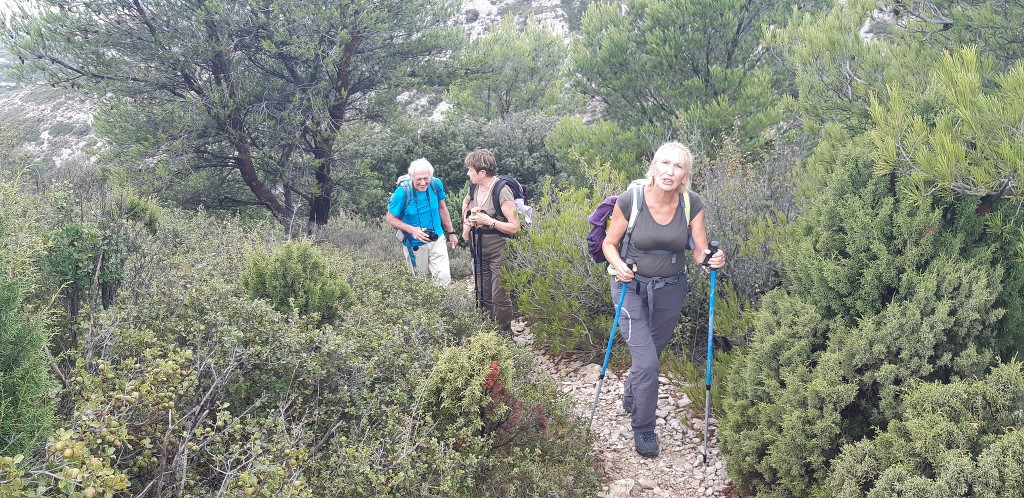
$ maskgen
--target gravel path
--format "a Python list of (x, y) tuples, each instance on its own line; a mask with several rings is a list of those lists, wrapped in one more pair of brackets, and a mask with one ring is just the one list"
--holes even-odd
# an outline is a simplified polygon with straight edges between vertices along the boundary
[[(660, 456), (652, 459), (641, 457), (635, 452), (629, 415), (621, 406), (623, 391), (623, 379), (608, 370), (603, 386), (599, 404), (593, 421), (594, 447), (603, 475), (603, 489), (597, 496), (604, 498), (645, 497), (734, 497), (739, 496), (726, 475), (723, 461), (718, 453), (714, 417), (709, 429), (712, 442), (706, 466), (702, 461), (703, 407), (694, 407), (689, 398), (662, 378), (656, 431), (660, 445)], [(551, 374), (558, 386), (576, 402), (576, 412), (582, 419), (589, 419), (601, 365), (551, 357), (535, 349), (538, 364)], [(534, 338), (523, 324), (514, 324), (517, 343), (532, 348)]]

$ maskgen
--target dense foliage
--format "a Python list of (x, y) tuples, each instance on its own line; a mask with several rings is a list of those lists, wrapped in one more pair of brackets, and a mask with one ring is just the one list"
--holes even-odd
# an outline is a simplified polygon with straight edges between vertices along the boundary
[(524, 112), (541, 113), (549, 112), (560, 102), (562, 69), (566, 56), (566, 47), (561, 38), (544, 25), (531, 17), (521, 28), (511, 15), (506, 15), (502, 22), (486, 35), (473, 41), (456, 60), (462, 74), (449, 88), (445, 96), (456, 114), (484, 121), (503, 120), (511, 115)]
[(845, 447), (835, 461), (827, 485), (833, 496), (846, 497), (893, 496), (1004, 497), (1021, 495), (1024, 491), (1024, 433), (1020, 430), (1024, 405), (1024, 373), (1019, 362), (1012, 361), (993, 368), (986, 377), (972, 381), (956, 381), (949, 383), (916, 383), (909, 386), (899, 412), (883, 433), (873, 440), (863, 440)]
[(49, 371), (46, 355), (47, 338), (42, 317), (36, 312), (29, 313), (29, 307), (25, 301), (28, 288), (34, 283), (34, 268), (28, 263), (31, 246), (23, 246), (16, 240), (32, 233), (23, 229), (22, 237), (15, 235), (15, 220), (23, 216), (25, 207), (17, 201), (17, 191), (9, 185), (0, 183), (0, 454), (9, 455), (29, 453), (45, 440), (54, 422), (54, 398), (55, 384)]
[[(773, 242), (773, 253), (782, 267), (782, 287), (766, 294), (754, 316), (755, 334), (748, 354), (730, 371), (721, 441), (732, 477), (744, 493), (765, 496), (923, 496), (1019, 495), (1019, 478), (996, 467), (1015, 464), (1014, 456), (1001, 450), (1014, 435), (984, 420), (1011, 420), (1019, 410), (1019, 365), (999, 365), (999, 358), (1013, 356), (1024, 344), (1020, 339), (1019, 203), (1014, 193), (990, 191), (994, 178), (1015, 186), (1016, 148), (998, 144), (1018, 134), (1024, 108), (1004, 94), (1016, 92), (1016, 67), (1004, 73), (990, 70), (973, 48), (942, 54), (926, 46), (901, 45), (884, 39), (865, 44), (857, 36), (866, 3), (837, 8), (820, 20), (807, 15), (777, 39), (785, 39), (801, 84), (796, 109), (811, 109), (808, 130), (821, 131), (817, 149), (801, 170), (800, 215)], [(956, 394), (970, 390), (983, 397), (990, 382), (1001, 383), (1004, 394), (990, 402), (993, 411), (972, 412), (967, 433), (957, 420), (968, 407), (957, 408)], [(838, 60), (858, 61), (848, 73), (818, 71)], [(958, 187), (960, 181), (980, 188), (975, 190)], [(819, 110), (836, 109), (832, 117)]]
[[(506, 282), (540, 347), (593, 358), (604, 348), (613, 311), (606, 272), (586, 255), (587, 214), (603, 199), (644, 174), (651, 152), (666, 140), (681, 140), (695, 152), (693, 187), (705, 199), (708, 238), (721, 241), (730, 263), (717, 276), (713, 405), (722, 453), (740, 494), (770, 497), (1020, 496), (1024, 377), (1018, 355), (1024, 344), (1024, 124), (1024, 69), (1019, 0), (820, 1), (561, 0), (571, 34), (535, 21), (525, 3), (497, 5), (502, 21), (475, 38), (453, 27), (453, 19), (481, 19), (478, 10), (458, 14), (448, 0), (307, 2), (228, 0), (210, 2), (43, 0), (41, 9), (20, 11), (5, 25), (12, 72), (28, 82), (41, 73), (58, 89), (28, 94), (15, 107), (66, 106), (65, 88), (94, 97), (97, 140), (67, 121), (48, 127), (39, 116), (0, 116), (0, 495), (361, 496), (588, 496), (598, 489), (587, 435), (527, 352), (498, 337), (459, 283), (443, 290), (409, 275), (382, 215), (396, 178), (419, 156), (431, 160), (447, 189), (453, 222), (468, 190), (464, 156), (479, 147), (495, 151), (499, 173), (515, 175), (529, 192), (536, 220), (510, 242)], [(693, 268), (678, 334), (663, 359), (664, 372), (700, 405), (709, 295), (706, 275)], [(461, 247), (451, 251), (453, 276), (469, 276), (469, 254)], [(309, 240), (292, 240), (301, 216), (315, 225)], [(76, 137), (73, 155), (46, 148)]]
[(838, 167), (819, 198), (790, 226), (792, 236), (779, 243), (779, 257), (785, 267), (783, 288), (767, 293), (755, 315), (754, 341), (748, 356), (730, 372), (727, 417), (722, 426), (722, 443), (733, 478), (743, 490), (782, 496), (806, 496), (820, 492), (832, 460), (843, 445), (872, 435), (872, 427), (884, 427), (901, 405), (903, 386), (917, 379), (944, 382), (981, 375), (993, 359), (992, 345), (997, 323), (1004, 311), (994, 306), (1004, 274), (988, 250), (981, 249), (981, 232), (966, 235), (955, 228), (965, 226), (964, 217), (975, 215), (963, 205), (944, 214), (932, 207), (903, 202), (892, 191), (887, 178), (871, 178), (864, 168), (864, 155), (852, 154)]
[(591, 210), (616, 188), (610, 178), (616, 178), (605, 168), (602, 178), (596, 178), (593, 190), (581, 188), (556, 189), (549, 185), (543, 196), (534, 203), (538, 221), (509, 245), (510, 268), (503, 275), (515, 299), (516, 308), (530, 318), (534, 335), (550, 351), (559, 353), (576, 349), (595, 349), (606, 343), (611, 321), (607, 313), (610, 288), (604, 265), (594, 264), (587, 251), (586, 235), (590, 228), (587, 218)]
[[(527, 355), (489, 334), (468, 343), (481, 353), (443, 352), (487, 329), (470, 299), (463, 292), (441, 289), (406, 272), (397, 258), (375, 261), (301, 241), (281, 244), (259, 265), (236, 248), (238, 243), (279, 245), (264, 237), (266, 224), (247, 230), (235, 220), (217, 220), (170, 211), (160, 213), (158, 232), (146, 236), (138, 253), (142, 269), (115, 307), (91, 310), (94, 320), (82, 326), (74, 367), (67, 371), (66, 412), (41, 451), (25, 451), (17, 462), (4, 460), (3, 495), (34, 494), (35, 487), (61, 494), (154, 490), (158, 495), (180, 491), (188, 496), (231, 495), (276, 496), (286, 491), (299, 496), (322, 496), (343, 490), (344, 495), (473, 496), (481, 488), (498, 495), (556, 491), (563, 496), (587, 495), (596, 483), (587, 467), (587, 439), (554, 388), (532, 371)], [(464, 416), (460, 406), (481, 401), (471, 388), (445, 395), (456, 405), (436, 405), (429, 394), (438, 372), (457, 359), (461, 368), (506, 370), (501, 389), (491, 389), (488, 405), (497, 418), (487, 418), (492, 430), (450, 434), (441, 420)], [(324, 285), (333, 286), (339, 277), (348, 291), (333, 315), (309, 306), (311, 294), (325, 299)], [(243, 278), (284, 295), (293, 297), (281, 312), (272, 302), (249, 298), (241, 282)], [(26, 442), (45, 440), (47, 432), (20, 427)], [(393, 298), (397, 288), (407, 306), (379, 306)], [(19, 378), (38, 390), (48, 384), (21, 374)], [(517, 462), (516, 472), (492, 473), (512, 461)], [(484, 375), (476, 391), (494, 387)], [(371, 237), (383, 237), (379, 230), (364, 228)], [(28, 354), (38, 369), (46, 363)]]
[(444, 25), (455, 9), (448, 0), (315, 2), (299, 4), (274, 0), (198, 2), (105, 0), (97, 1), (41, 1), (39, 8), (14, 16), (6, 27), (10, 52), (29, 63), (21, 70), (44, 70), (49, 83), (91, 92), (105, 103), (98, 129), (134, 167), (144, 162), (151, 184), (186, 189), (196, 181), (229, 187), (205, 204), (258, 204), (287, 226), (303, 203), (310, 222), (326, 223), (336, 188), (346, 189), (337, 176), (352, 165), (339, 162), (334, 150), (350, 122), (378, 121), (392, 109), (396, 88), (411, 74), (430, 75), (431, 56), (449, 49), (459, 39)]
[(696, 125), (705, 132), (704, 139), (710, 139), (731, 128), (737, 116), (744, 116), (743, 129), (747, 138), (752, 138), (779, 120), (775, 103), (784, 89), (774, 82), (773, 72), (760, 45), (761, 30), (770, 25), (782, 24), (795, 6), (813, 7), (824, 2), (756, 0), (630, 0), (623, 3), (613, 2), (595, 3), (583, 17), (583, 37), (572, 46), (571, 68), (577, 74), (576, 89), (604, 103), (604, 115), (628, 127), (648, 126), (675, 134), (684, 128), (680, 124)]
[(276, 311), (286, 314), (294, 310), (304, 315), (315, 314), (325, 320), (331, 321), (342, 311), (352, 304), (352, 289), (333, 268), (329, 268), (325, 259), (309, 241), (289, 241), (279, 247), (271, 254), (261, 251), (256, 252), (247, 260), (246, 269), (241, 278), (241, 285), (251, 297), (266, 299)]

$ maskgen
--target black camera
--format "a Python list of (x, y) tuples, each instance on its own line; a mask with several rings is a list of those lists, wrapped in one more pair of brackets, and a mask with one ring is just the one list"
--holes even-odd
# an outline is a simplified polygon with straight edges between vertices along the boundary
[(438, 240), (439, 236), (435, 231), (429, 228), (425, 228), (424, 231), (428, 238), (431, 242)]

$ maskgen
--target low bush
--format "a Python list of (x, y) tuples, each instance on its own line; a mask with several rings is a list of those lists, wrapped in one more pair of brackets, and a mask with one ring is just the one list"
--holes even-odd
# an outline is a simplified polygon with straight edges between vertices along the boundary
[[(481, 471), (465, 474), (465, 488), (448, 488), (459, 495), (516, 496), (581, 496), (597, 484), (589, 468), (589, 459), (572, 460), (570, 455), (586, 453), (589, 440), (580, 424), (570, 421), (566, 403), (555, 394), (553, 386), (534, 370), (532, 358), (527, 352), (515, 349), (505, 340), (492, 333), (475, 335), (464, 345), (445, 349), (423, 385), (423, 406), (427, 422), (438, 425), (444, 438), (453, 442), (453, 448), (465, 455), (473, 455), (487, 464)], [(493, 472), (494, 468), (504, 468), (507, 472)]]
[(864, 498), (872, 496), (926, 497), (931, 496), (964, 497), (999, 497), (1024, 496), (1024, 432), (1020, 428), (1024, 420), (1024, 374), (1021, 363), (1012, 361), (997, 367), (984, 378), (973, 382), (959, 381), (948, 384), (918, 382), (908, 388), (905, 400), (898, 415), (881, 434), (872, 439), (865, 439), (845, 445), (833, 464), (826, 485), (835, 497)]
[[(39, 294), (53, 293), (58, 296), (63, 309), (56, 322), (60, 332), (54, 341), (56, 351), (64, 351), (78, 347), (80, 329), (79, 314), (101, 306), (106, 309), (114, 304), (126, 279), (130, 279), (128, 262), (141, 247), (142, 239), (155, 235), (158, 209), (153, 201), (140, 198), (132, 192), (123, 190), (116, 196), (90, 190), (103, 188), (105, 183), (97, 178), (81, 177), (77, 185), (65, 184), (55, 185), (42, 197), (46, 200), (42, 215), (48, 228), (44, 236), (44, 245), (39, 264), (43, 279)], [(70, 369), (71, 362), (64, 366)]]
[[(143, 248), (129, 262), (124, 296), (109, 310), (96, 310), (86, 327), (81, 347), (66, 354), (76, 359), (65, 394), (67, 409), (43, 452), (1, 460), (3, 496), (45, 494), (74, 496), (119, 494), (268, 496), (369, 496), (592, 495), (598, 485), (590, 467), (588, 439), (555, 387), (531, 366), (533, 358), (490, 333), (495, 326), (485, 321), (464, 289), (440, 288), (388, 261), (359, 258), (326, 244), (316, 248), (325, 265), (338, 273), (352, 290), (348, 305), (328, 324), (292, 308), (280, 313), (263, 300), (250, 298), (237, 280), (246, 263), (241, 246), (275, 246), (278, 233), (242, 227), (232, 218), (215, 220), (202, 215), (161, 209), (158, 234), (142, 239)], [(503, 403), (522, 407), (521, 423), (488, 415), (489, 429), (463, 437), (451, 437), (424, 386), (442, 357), (454, 357), (471, 344), (483, 351), (498, 350), (506, 372)]]
[(334, 269), (328, 267), (326, 260), (309, 240), (287, 242), (269, 254), (259, 250), (249, 258), (241, 283), (251, 297), (266, 299), (277, 311), (288, 314), (293, 308), (303, 315), (315, 314), (326, 321), (333, 320), (338, 313), (350, 304), (352, 290)]
[(508, 245), (510, 266), (501, 275), (514, 297), (517, 311), (526, 317), (539, 343), (553, 353), (601, 347), (606, 343), (614, 307), (610, 295), (610, 281), (603, 264), (595, 264), (588, 254), (586, 237), (591, 227), (587, 220), (590, 213), (607, 195), (613, 192), (615, 183), (608, 179), (612, 173), (605, 168), (605, 178), (594, 190), (574, 187), (558, 190), (548, 185), (543, 195), (534, 203), (535, 221), (531, 227)]
[[(805, 203), (801, 214), (772, 245), (784, 267), (783, 287), (766, 293), (754, 314), (754, 341), (728, 374), (725, 417), (720, 421), (721, 446), (731, 477), (742, 492), (778, 496), (813, 496), (831, 493), (827, 480), (835, 458), (847, 443), (880, 437), (902, 411), (908, 387), (918, 382), (943, 383), (979, 380), (994, 362), (996, 338), (1005, 312), (996, 305), (1006, 274), (969, 200), (942, 204), (909, 202), (889, 177), (871, 175), (872, 156), (864, 138), (835, 137), (832, 152), (816, 159), (832, 171), (815, 197)], [(915, 463), (900, 459), (893, 468)]]
[[(46, 354), (47, 336), (41, 316), (26, 305), (25, 299), (34, 283), (36, 268), (32, 266), (29, 248), (20, 245), (13, 231), (16, 224), (23, 222), (18, 192), (14, 185), (0, 181), (0, 455), (30, 454), (42, 445), (52, 428), (54, 420), (54, 395), (56, 384), (50, 372)], [(19, 236), (29, 235), (28, 230)]]
[(450, 348), (442, 352), (423, 387), (424, 408), (433, 420), (440, 423), (447, 436), (483, 434), (493, 431), (494, 425), (509, 418), (510, 407), (498, 399), (516, 376), (511, 348), (494, 334), (483, 334), (472, 337), (464, 347)]

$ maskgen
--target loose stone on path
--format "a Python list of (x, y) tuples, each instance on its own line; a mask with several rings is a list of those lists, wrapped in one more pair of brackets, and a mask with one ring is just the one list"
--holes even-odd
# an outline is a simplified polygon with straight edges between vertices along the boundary
[[(662, 376), (660, 387), (656, 431), (660, 446), (660, 456), (649, 460), (635, 453), (629, 414), (622, 409), (623, 381), (615, 372), (607, 371), (591, 430), (595, 438), (594, 451), (604, 472), (602, 489), (597, 496), (603, 498), (648, 497), (731, 497), (738, 496), (727, 475), (717, 447), (717, 422), (713, 417), (708, 421), (711, 445), (706, 466), (702, 457), (703, 407), (692, 407), (692, 401)], [(589, 419), (601, 365), (551, 357), (535, 349), (538, 365), (551, 374), (557, 386), (574, 401), (574, 412), (585, 421)], [(522, 322), (513, 322), (516, 344), (532, 348), (533, 336)]]

